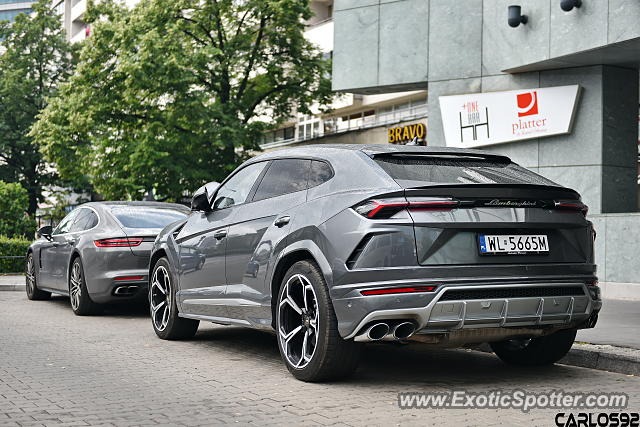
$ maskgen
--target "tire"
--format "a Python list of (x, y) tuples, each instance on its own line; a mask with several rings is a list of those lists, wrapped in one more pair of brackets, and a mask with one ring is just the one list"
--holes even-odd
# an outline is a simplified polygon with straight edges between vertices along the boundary
[(46, 291), (40, 290), (37, 285), (37, 280), (35, 268), (35, 261), (33, 257), (33, 253), (29, 252), (27, 257), (27, 261), (25, 267), (26, 290), (27, 296), (29, 300), (47, 300), (51, 298), (51, 293)]
[(276, 309), (276, 330), (281, 357), (294, 377), (305, 382), (317, 382), (345, 378), (355, 372), (362, 352), (363, 344), (341, 339), (338, 330), (338, 324), (325, 281), (319, 269), (314, 263), (307, 261), (299, 261), (288, 270), (280, 286)]
[(531, 340), (510, 340), (494, 343), (490, 343), (491, 348), (500, 359), (508, 364), (520, 366), (540, 366), (553, 364), (561, 359), (568, 353), (574, 342), (577, 331), (576, 329), (563, 329), (549, 335), (530, 339)]
[(101, 311), (101, 307), (92, 301), (87, 289), (83, 266), (80, 257), (76, 257), (72, 263), (69, 278), (69, 292), (71, 307), (74, 313), (79, 316), (85, 316), (99, 314)]
[(176, 340), (192, 338), (196, 334), (199, 324), (199, 320), (188, 319), (179, 317), (176, 302), (176, 293), (175, 280), (173, 275), (167, 258), (165, 257), (159, 259), (153, 269), (149, 284), (149, 299), (150, 311), (153, 329), (159, 338), (167, 340)]

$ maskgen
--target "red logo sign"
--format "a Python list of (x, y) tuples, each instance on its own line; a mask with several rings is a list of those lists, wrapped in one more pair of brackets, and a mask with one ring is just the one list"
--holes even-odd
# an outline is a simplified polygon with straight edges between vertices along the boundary
[(538, 106), (537, 91), (527, 92), (528, 93), (518, 94), (517, 97), (518, 117), (520, 117), (538, 114)]

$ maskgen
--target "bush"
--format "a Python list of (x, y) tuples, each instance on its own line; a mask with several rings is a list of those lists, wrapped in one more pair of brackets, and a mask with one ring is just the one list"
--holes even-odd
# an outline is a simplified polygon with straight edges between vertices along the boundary
[[(0, 235), (0, 273), (17, 273), (24, 272), (25, 268), (25, 258), (28, 248), (31, 243), (32, 242), (24, 238), (10, 238)], [(7, 256), (18, 256), (21, 258), (2, 258)]]
[(36, 226), (35, 220), (27, 215), (28, 199), (28, 193), (19, 183), (7, 183), (0, 180), (0, 212), (2, 212), (2, 216), (0, 216), (0, 234), (8, 237), (29, 236), (33, 236)]

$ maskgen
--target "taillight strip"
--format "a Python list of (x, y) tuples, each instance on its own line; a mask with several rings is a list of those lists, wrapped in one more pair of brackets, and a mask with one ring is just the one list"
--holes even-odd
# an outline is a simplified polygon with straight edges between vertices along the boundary
[(588, 206), (581, 202), (567, 201), (554, 201), (554, 208), (559, 210), (580, 211), (586, 216), (588, 212)]
[(142, 242), (144, 238), (112, 238), (110, 239), (102, 239), (94, 241), (95, 246), (100, 247), (132, 247), (139, 246)]
[(117, 277), (113, 279), (116, 281), (126, 281), (141, 280), (145, 277), (143, 276), (123, 276), (121, 277)]
[(394, 294), (406, 293), (427, 292), (432, 292), (436, 290), (437, 286), (417, 286), (413, 287), (393, 288), (388, 288), (368, 290), (364, 290), (360, 292), (363, 296)]

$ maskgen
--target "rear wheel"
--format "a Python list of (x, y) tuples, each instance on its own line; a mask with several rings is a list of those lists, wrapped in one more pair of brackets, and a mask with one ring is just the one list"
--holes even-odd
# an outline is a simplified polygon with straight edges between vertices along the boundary
[(32, 251), (27, 255), (27, 261), (25, 270), (26, 286), (26, 290), (27, 296), (29, 300), (48, 300), (51, 296), (50, 292), (43, 291), (38, 288), (35, 268), (35, 264)]
[(284, 277), (279, 294), (276, 313), (277, 317), (276, 326), (280, 353), (289, 371), (299, 380), (312, 382), (343, 378), (353, 373), (357, 367), (362, 349), (362, 344), (342, 339), (338, 332), (338, 324), (323, 276), (316, 265), (307, 261), (301, 261), (294, 264)]
[(500, 359), (506, 363), (514, 365), (525, 366), (533, 366), (550, 365), (560, 360), (568, 353), (574, 342), (577, 331), (576, 329), (564, 329), (549, 335), (530, 339), (516, 339), (493, 343), (490, 343), (491, 348)]
[(159, 259), (153, 270), (149, 287), (149, 298), (152, 323), (155, 332), (157, 336), (163, 339), (170, 340), (187, 339), (193, 337), (197, 331), (199, 324), (199, 320), (188, 319), (179, 317), (175, 298), (176, 292), (175, 282), (172, 275), (169, 263), (166, 257)]
[(101, 312), (101, 307), (92, 301), (87, 290), (83, 267), (80, 258), (76, 257), (72, 264), (69, 281), (69, 293), (72, 310), (76, 315), (83, 316), (97, 314)]

